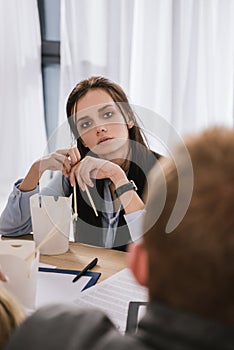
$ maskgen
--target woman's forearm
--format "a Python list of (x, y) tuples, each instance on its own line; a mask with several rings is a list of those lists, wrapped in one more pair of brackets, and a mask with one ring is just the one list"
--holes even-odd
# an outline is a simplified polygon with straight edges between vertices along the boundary
[[(143, 201), (142, 200), (134, 189), (132, 189), (120, 195), (119, 198), (120, 201), (126, 214), (127, 214), (140, 210), (144, 209), (145, 206)], [(127, 177), (125, 173), (121, 168), (120, 170), (116, 172), (111, 175), (111, 180), (115, 188), (116, 189), (123, 185), (127, 184), (129, 183), (129, 179)]]
[(33, 163), (30, 169), (22, 182), (18, 188), (20, 191), (25, 192), (31, 191), (36, 188), (39, 182), (42, 173), (40, 170), (40, 161), (37, 161)]

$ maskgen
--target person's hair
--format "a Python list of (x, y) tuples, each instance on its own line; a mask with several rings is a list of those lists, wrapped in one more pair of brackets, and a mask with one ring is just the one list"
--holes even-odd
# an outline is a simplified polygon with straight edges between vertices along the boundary
[(18, 327), (20, 323), (24, 320), (25, 316), (25, 313), (23, 309), (11, 293), (2, 286), (0, 286), (0, 350), (4, 349), (4, 348), (7, 343), (10, 336), (14, 329)]
[(127, 97), (124, 91), (119, 85), (104, 77), (98, 76), (93, 76), (78, 83), (75, 87), (71, 92), (68, 98), (66, 106), (66, 111), (69, 124), (72, 131), (74, 135), (77, 140), (77, 146), (81, 154), (82, 159), (89, 151), (89, 149), (83, 145), (78, 132), (75, 121), (76, 105), (81, 98), (86, 95), (87, 92), (91, 90), (100, 89), (104, 90), (113, 100), (116, 104), (120, 110), (127, 124), (127, 118), (133, 125), (133, 127), (129, 129), (129, 139), (137, 142), (147, 147), (148, 147), (145, 141), (145, 136), (140, 128), (133, 111), (130, 105)]
[[(166, 227), (176, 201), (178, 192), (178, 175), (175, 163), (171, 159), (163, 160), (162, 166), (166, 180), (167, 192), (164, 208), (159, 218), (154, 225), (144, 236), (144, 245), (149, 257), (149, 291), (150, 299), (164, 302), (179, 308), (200, 314), (207, 317), (234, 324), (234, 266), (233, 262), (234, 248), (234, 131), (217, 127), (205, 131), (195, 136), (188, 138), (185, 144), (189, 152), (193, 166), (194, 184), (191, 200), (189, 207), (182, 221), (170, 234), (166, 233)], [(151, 208), (151, 216), (164, 188), (155, 168), (151, 175), (151, 186), (154, 185), (155, 191), (151, 191), (149, 201), (146, 207)], [(179, 172), (182, 186), (188, 181), (189, 172), (187, 170), (188, 160), (180, 156), (183, 152), (179, 146), (177, 150)], [(146, 220), (150, 219), (146, 214)]]

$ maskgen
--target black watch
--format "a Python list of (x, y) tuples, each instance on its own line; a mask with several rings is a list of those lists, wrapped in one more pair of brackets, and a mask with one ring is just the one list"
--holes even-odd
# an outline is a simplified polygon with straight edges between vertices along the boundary
[(114, 192), (117, 198), (121, 196), (124, 193), (128, 191), (133, 190), (137, 191), (137, 187), (133, 180), (131, 180), (126, 184), (122, 185), (115, 190)]

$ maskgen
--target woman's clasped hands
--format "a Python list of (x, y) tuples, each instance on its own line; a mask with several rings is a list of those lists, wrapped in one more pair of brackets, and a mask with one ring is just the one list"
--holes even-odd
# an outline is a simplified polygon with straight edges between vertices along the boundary
[(77, 147), (70, 147), (72, 148), (58, 150), (40, 159), (40, 171), (41, 175), (45, 170), (54, 170), (52, 171), (60, 170), (64, 176), (70, 178), (70, 181), (72, 188), (75, 184), (76, 180), (81, 190), (85, 191), (85, 185), (92, 187), (94, 186), (93, 179), (102, 179), (109, 178), (113, 183), (117, 183), (121, 178), (125, 178), (126, 176), (124, 172), (120, 166), (108, 160), (103, 159), (90, 156), (87, 156), (81, 160), (81, 156), (79, 151)]

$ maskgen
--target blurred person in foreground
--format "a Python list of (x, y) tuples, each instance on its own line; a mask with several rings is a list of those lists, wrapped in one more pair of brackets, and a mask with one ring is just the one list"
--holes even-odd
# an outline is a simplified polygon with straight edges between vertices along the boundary
[[(20, 323), (24, 320), (25, 314), (23, 308), (9, 291), (6, 290), (0, 282), (0, 350), (4, 349), (13, 330), (18, 327)], [(6, 279), (2, 272), (0, 275), (0, 280), (3, 281)]]

